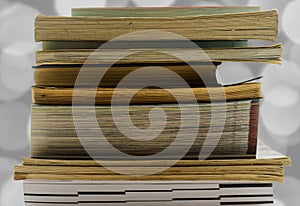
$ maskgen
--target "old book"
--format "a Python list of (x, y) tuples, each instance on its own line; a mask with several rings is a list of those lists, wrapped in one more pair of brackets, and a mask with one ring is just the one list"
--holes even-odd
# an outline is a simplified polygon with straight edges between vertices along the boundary
[[(71, 160), (45, 159), (25, 158), (22, 165), (16, 165), (14, 176), (15, 180), (35, 180), (39, 179), (44, 180), (99, 180), (103, 181), (112, 180), (163, 180), (167, 181), (174, 180), (201, 180), (224, 181), (277, 181), (282, 182), (284, 174), (284, 166), (289, 166), (291, 162), (290, 158), (276, 152), (265, 146), (259, 146), (257, 159), (251, 159), (205, 160), (181, 160), (177, 161), (169, 160), (121, 160), (117, 161), (109, 160), (108, 161), (102, 160), (98, 162), (94, 160)], [(157, 168), (164, 170), (155, 174)], [(148, 173), (154, 172), (150, 175), (143, 175), (145, 171)], [(175, 166), (168, 167), (173, 164)]]
[[(160, 155), (166, 159), (176, 159), (181, 152), (185, 159), (196, 159), (205, 155), (210, 158), (236, 158), (255, 157), (256, 152), (259, 106), (258, 100), (239, 101), (212, 103), (204, 103), (196, 105), (188, 104), (153, 105), (111, 106), (49, 106), (33, 105), (31, 112), (31, 157), (40, 158), (60, 158), (65, 159), (69, 158), (86, 159), (94, 158), (107, 159), (117, 159), (120, 157), (106, 146), (108, 144), (128, 155), (145, 156), (155, 154), (167, 149), (169, 151)], [(150, 112), (159, 111), (160, 113), (150, 117)], [(94, 110), (96, 115), (96, 124), (92, 118)], [(212, 154), (206, 153), (202, 154), (205, 149)], [(134, 126), (130, 126), (128, 118)], [(98, 129), (102, 130), (102, 134), (98, 133)], [(167, 119), (163, 118), (165, 114)]]
[[(40, 15), (35, 18), (35, 37), (36, 41), (107, 41), (126, 33), (145, 30), (162, 30), (166, 32), (172, 32), (191, 40), (240, 40), (251, 39), (276, 40), (278, 33), (278, 15), (276, 10), (271, 11), (253, 12), (244, 13), (220, 14), (201, 16), (186, 16), (164, 17), (87, 17), (64, 17), (46, 16)], [(161, 35), (152, 36), (151, 40), (174, 40), (174, 36), (166, 35)], [(140, 33), (134, 33), (127, 40), (146, 40), (145, 36), (141, 36)]]
[(227, 181), (77, 181), (31, 180), (24, 180), (24, 201), (27, 206), (43, 205), (54, 206), (66, 204), (77, 205), (88, 205), (93, 204), (102, 205), (125, 206), (152, 205), (161, 205), (166, 206), (183, 205), (205, 205), (209, 206), (226, 205), (234, 205), (273, 206), (273, 194), (272, 183), (266, 182)]
[[(149, 7), (131, 7), (121, 8), (115, 7), (107, 8), (72, 8), (72, 16), (81, 16), (116, 17), (159, 17), (182, 16), (195, 16), (206, 15), (231, 13), (252, 12), (256, 12), (260, 10), (260, 7), (250, 6), (244, 7), (238, 6), (240, 7)], [(81, 41), (77, 42), (67, 41), (42, 41), (43, 50), (64, 49), (96, 49), (103, 45), (106, 41)], [(185, 47), (188, 45), (184, 42), (172, 41), (153, 41), (149, 42), (145, 41), (116, 41), (114, 42), (110, 42), (111, 46), (119, 48), (145, 48), (151, 46), (151, 47), (166, 48), (171, 48), (180, 46)], [(247, 40), (234, 40), (236, 41), (228, 40), (217, 40), (215, 41), (194, 41), (195, 44), (202, 48), (223, 47), (246, 47), (248, 44)]]
[(257, 12), (261, 9), (256, 6), (242, 6), (210, 7), (204, 6), (200, 7), (194, 6), (192, 7), (109, 7), (103, 8), (105, 7), (83, 8), (72, 8), (71, 13), (72, 16), (85, 16), (118, 17), (168, 17), (189, 16), (198, 16), (218, 14), (243, 13), (241, 12)]
[[(93, 88), (85, 87), (81, 88), (55, 87), (50, 87), (36, 86), (32, 87), (32, 100), (34, 104), (62, 105), (81, 104), (90, 104), (94, 94), (95, 96), (95, 104), (100, 105), (110, 105), (113, 94), (119, 97), (118, 99), (114, 99), (114, 104), (124, 104), (128, 103), (129, 94), (135, 93), (130, 102), (130, 104), (168, 104), (177, 103), (176, 98), (171, 94), (176, 94), (177, 97), (180, 97), (181, 102), (190, 103), (195, 101), (199, 102), (222, 101), (253, 99), (257, 99), (262, 98), (261, 89), (261, 83), (245, 83), (238, 85), (221, 87), (221, 86), (215, 87), (177, 88), (170, 88), (166, 89), (156, 88), (143, 88), (136, 92), (136, 88)], [(191, 98), (191, 95), (186, 95), (192, 92), (196, 96)], [(74, 98), (76, 101), (72, 102)]]
[[(47, 50), (39, 51), (36, 52), (36, 65), (55, 64), (116, 64), (114, 63), (123, 64), (135, 64), (142, 63), (140, 64), (150, 63), (148, 64), (157, 63), (180, 63), (211, 62), (234, 61), (238, 61), (257, 62), (279, 64), (281, 63), (282, 49), (281, 44), (277, 44), (272, 46), (258, 47), (247, 47), (225, 48), (211, 48), (203, 49), (203, 52), (199, 51), (199, 48), (154, 48), (123, 49), (78, 49)], [(123, 57), (116, 62), (114, 61), (118, 57)]]
[[(100, 8), (102, 7), (88, 8), (72, 8), (72, 16), (85, 16), (108, 17), (165, 17), (188, 16), (195, 16), (219, 14), (239, 13), (246, 12), (258, 12), (261, 8), (254, 6), (238, 6), (234, 7), (128, 7), (124, 8), (120, 7)], [(159, 48), (163, 48), (186, 47), (187, 45), (184, 41), (180, 42), (176, 41), (153, 41), (149, 42), (145, 41), (116, 41), (110, 42), (110, 46), (117, 48), (146, 48), (150, 46), (153, 48), (157, 47)], [(43, 41), (43, 50), (64, 49), (96, 49), (103, 45), (105, 41), (100, 42), (98, 41), (81, 41), (77, 42), (67, 41)], [(213, 41), (192, 41), (201, 48), (209, 48), (232, 47), (245, 47), (249, 44), (247, 40), (217, 40)]]
[[(210, 63), (193, 64), (193, 68), (187, 64), (148, 64), (114, 65), (111, 67), (107, 65), (83, 65), (79, 64), (71, 65), (54, 65), (34, 66), (34, 80), (36, 86), (62, 86), (66, 87), (75, 85), (75, 81), (77, 86), (90, 86), (92, 79), (100, 74), (104, 74), (98, 85), (100, 87), (116, 87), (122, 79), (132, 72), (135, 72), (133, 77), (127, 80), (126, 85), (128, 87), (144, 87), (144, 85), (164, 85), (164, 87), (181, 87), (174, 75), (178, 75), (186, 82), (188, 86), (192, 87), (217, 86), (218, 84), (216, 77), (216, 68), (220, 63), (215, 62), (214, 64)], [(137, 73), (137, 69), (147, 67), (147, 70), (143, 70), (143, 72)], [(79, 73), (80, 75), (80, 80), (77, 80)]]

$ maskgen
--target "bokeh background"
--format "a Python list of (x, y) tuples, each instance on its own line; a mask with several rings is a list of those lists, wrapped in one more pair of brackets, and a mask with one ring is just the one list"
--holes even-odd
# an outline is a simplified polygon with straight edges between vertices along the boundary
[[(294, 0), (162, 0), (50, 0), (46, 1), (34, 0), (0, 0), (0, 206), (23, 206), (22, 183), (13, 181), (13, 165), (20, 162), (20, 157), (29, 155), (29, 141), (30, 109), (31, 99), (30, 88), (33, 83), (33, 71), (31, 67), (34, 63), (34, 51), (40, 49), (41, 45), (34, 42), (33, 37), (33, 21), (36, 14), (40, 13), (48, 15), (69, 15), (71, 7), (92, 6), (192, 6), (206, 5), (213, 6), (256, 5), (261, 6), (262, 11), (275, 8), (279, 10), (279, 38), (277, 42), (282, 42), (284, 50), (283, 61), (281, 66), (258, 64), (234, 63), (223, 63), (218, 70), (224, 82), (234, 81), (263, 74), (263, 87), (264, 99), (261, 106), (259, 135), (262, 140), (271, 147), (293, 158), (293, 166), (286, 169), (285, 183), (275, 183), (275, 206), (293, 206), (299, 204), (300, 200), (300, 70), (300, 0)], [(273, 42), (252, 41), (251, 44), (256, 45), (260, 44), (269, 45)]]

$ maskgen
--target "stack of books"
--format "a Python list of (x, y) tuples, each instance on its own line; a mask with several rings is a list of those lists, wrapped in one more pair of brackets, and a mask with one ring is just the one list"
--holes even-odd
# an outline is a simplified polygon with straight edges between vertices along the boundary
[(33, 102), (31, 116), (31, 157), (23, 159), (22, 165), (15, 166), (15, 180), (24, 180), (24, 193), (26, 205), (112, 205), (194, 205), (198, 204), (213, 205), (273, 205), (272, 181), (283, 181), (283, 167), (292, 164), (290, 159), (258, 143), (259, 102), (262, 97), (260, 83), (252, 79), (229, 85), (222, 85), (216, 78), (216, 68), (224, 61), (269, 63), (278, 65), (281, 61), (282, 45), (248, 47), (248, 39), (276, 40), (278, 33), (278, 20), (277, 11), (260, 11), (258, 7), (167, 7), (165, 8), (84, 8), (72, 9), (72, 17), (37, 16), (35, 22), (35, 39), (42, 42), (44, 48), (36, 53), (36, 64), (34, 74), (35, 84), (32, 89)]

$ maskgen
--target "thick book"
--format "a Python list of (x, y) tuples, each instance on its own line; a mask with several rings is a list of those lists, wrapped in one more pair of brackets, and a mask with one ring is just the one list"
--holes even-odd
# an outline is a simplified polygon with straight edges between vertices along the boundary
[[(86, 8), (72, 8), (71, 16), (85, 16), (108, 17), (149, 17), (194, 16), (221, 14), (239, 13), (246, 12), (256, 12), (260, 11), (260, 8), (255, 6), (235, 6), (231, 7), (226, 7), (125, 7), (108, 7), (100, 8), (102, 7)], [(98, 48), (103, 45), (106, 41), (82, 41), (78, 42), (66, 41), (43, 41), (43, 50), (64, 49), (94, 49)], [(173, 45), (178, 45), (186, 46), (185, 42), (159, 41), (153, 41), (149, 42), (145, 41), (117, 41), (109, 43), (115, 44), (119, 47), (126, 48), (145, 47), (149, 46), (163, 48), (173, 47)], [(245, 47), (249, 44), (247, 40), (218, 40), (214, 41), (195, 41), (193, 42), (202, 48), (221, 47)]]
[[(116, 149), (129, 156), (145, 157), (162, 152), (161, 156), (166, 159), (176, 159), (179, 153), (185, 159), (196, 159), (203, 156), (210, 158), (254, 158), (256, 154), (259, 105), (259, 100), (246, 100), (242, 101), (221, 102), (213, 103), (185, 104), (144, 105), (118, 106), (61, 106), (33, 105), (31, 112), (31, 157), (39, 158), (84, 159), (98, 158), (103, 159), (116, 159), (121, 158), (106, 145), (110, 144)], [(96, 119), (92, 118), (95, 111)], [(154, 111), (159, 112), (155, 116)], [(97, 133), (100, 128), (101, 133)], [(169, 151), (164, 153), (161, 151)]]
[[(100, 87), (120, 87), (120, 83), (123, 78), (127, 76), (126, 87), (143, 87), (146, 85), (162, 85), (165, 87), (180, 87), (180, 84), (174, 76), (178, 77), (177, 75), (183, 79), (188, 86), (192, 87), (217, 86), (218, 84), (216, 77), (216, 68), (220, 63), (215, 62), (214, 64), (210, 63), (194, 64), (191, 66), (187, 64), (146, 64), (114, 65), (111, 67), (108, 65), (101, 65), (97, 64), (93, 65), (83, 65), (79, 64), (69, 65), (51, 65), (37, 66), (33, 67), (34, 71), (34, 80), (36, 86), (68, 87), (76, 85), (79, 86), (90, 86), (95, 76), (103, 75), (98, 85)], [(138, 69), (148, 67), (141, 72), (138, 72)], [(130, 78), (126, 75), (131, 75), (134, 71), (134, 75)], [(80, 75), (80, 80), (78, 80), (78, 75)]]
[[(66, 87), (55, 87), (33, 86), (32, 89), (32, 102), (35, 104), (60, 105), (85, 104), (89, 106), (94, 98), (96, 105), (110, 105), (112, 102), (113, 95), (119, 97), (114, 99), (113, 104), (127, 104), (129, 96), (131, 99), (129, 104), (172, 104), (177, 103), (177, 101), (173, 94), (180, 98), (180, 101), (185, 103), (198, 102), (224, 101), (257, 99), (262, 98), (261, 87), (261, 83), (244, 83), (238, 85), (209, 87), (181, 88), (169, 88), (165, 89), (161, 88), (143, 88), (137, 91), (136, 88), (107, 88), (99, 87), (95, 88), (89, 87), (78, 87), (74, 88)], [(192, 93), (195, 96), (188, 95)], [(133, 97), (130, 96), (134, 93)]]
[(36, 205), (58, 206), (67, 204), (70, 205), (89, 205), (132, 206), (146, 205), (157, 206), (172, 206), (176, 205), (180, 206), (185, 205), (189, 206), (202, 205), (210, 206), (227, 205), (274, 206), (272, 183), (266, 182), (230, 181), (76, 181), (24, 180), (24, 200), (26, 206), (38, 206)]
[[(166, 32), (165, 35), (156, 35), (155, 40), (174, 40), (174, 36), (166, 35), (171, 32), (191, 40), (240, 40), (251, 39), (276, 40), (278, 33), (278, 14), (275, 9), (270, 11), (247, 12), (224, 14), (186, 16), (148, 17), (99, 17), (83, 16), (63, 17), (38, 15), (35, 20), (35, 41), (107, 41), (124, 34), (137, 31), (150, 30), (162, 30)], [(126, 40), (147, 40), (138, 32), (132, 35)], [(154, 40), (152, 35), (151, 39)]]
[[(96, 50), (94, 49), (68, 49), (48, 50), (36, 51), (36, 65), (79, 64), (135, 64), (142, 63), (140, 64), (165, 63), (180, 63), (215, 62), (231, 61), (236, 62), (255, 62), (281, 64), (282, 48), (281, 44), (272, 45), (272, 46), (250, 47), (217, 48), (205, 48), (200, 51), (199, 48), (147, 48), (117, 49), (119, 48), (109, 49), (101, 48)], [(116, 63), (116, 57), (118, 61)]]
[[(261, 8), (254, 6), (236, 6), (234, 7), (131, 7), (121, 8), (117, 7), (103, 8), (99, 7), (91, 8), (72, 8), (72, 16), (103, 17), (109, 18), (114, 17), (124, 18), (125, 17), (161, 17), (196, 16), (237, 13), (248, 12), (258, 12)], [(116, 41), (110, 42), (110, 47), (117, 48), (145, 48), (149, 47), (156, 48), (166, 48), (187, 47), (187, 43), (184, 41), (146, 41), (130, 41)], [(96, 49), (104, 45), (105, 41), (42, 41), (43, 50), (72, 49)], [(248, 41), (243, 39), (244, 40), (208, 40), (192, 41), (201, 48), (211, 48), (234, 47), (244, 47), (248, 46)]]
[[(283, 155), (263, 145), (259, 145), (257, 159), (247, 159), (192, 160), (161, 160), (119, 160), (115, 161), (111, 160), (103, 160), (99, 161), (91, 160), (74, 160), (46, 159), (24, 158), (22, 164), (15, 166), (14, 180), (19, 180), (99, 180), (103, 181), (132, 180), (163, 180), (167, 181), (174, 180), (194, 180), (229, 181), (269, 181), (267, 182), (277, 181), (282, 182), (284, 174), (284, 166), (290, 166), (291, 162), (290, 158)], [(148, 175), (143, 175), (146, 171)], [(172, 168), (168, 166), (173, 165)]]

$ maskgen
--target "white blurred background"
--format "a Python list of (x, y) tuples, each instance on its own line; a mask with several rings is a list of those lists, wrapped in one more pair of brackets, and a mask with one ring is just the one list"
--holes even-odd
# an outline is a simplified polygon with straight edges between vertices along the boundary
[[(263, 92), (265, 97), (261, 106), (259, 135), (261, 139), (271, 147), (283, 153), (292, 156), (293, 166), (285, 170), (286, 178), (283, 184), (275, 183), (275, 192), (276, 206), (293, 206), (300, 202), (300, 91), (300, 0), (294, 0), (176, 0), (50, 0), (46, 1), (34, 0), (0, 0), (0, 133), (0, 206), (23, 206), (22, 186), (21, 182), (14, 182), (12, 178), (13, 174), (13, 165), (20, 162), (21, 156), (29, 156), (29, 120), (31, 99), (30, 87), (33, 83), (33, 72), (31, 67), (34, 63), (34, 51), (41, 47), (33, 41), (33, 21), (36, 14), (40, 13), (48, 15), (70, 15), (70, 8), (74, 7), (89, 6), (194, 6), (204, 5), (217, 6), (250, 5), (258, 5), (263, 10), (275, 8), (279, 10), (279, 37), (278, 41), (283, 43), (284, 52), (282, 65), (278, 66), (259, 64), (233, 63), (225, 63), (218, 69), (224, 80), (228, 81), (264, 74), (263, 85)], [(264, 42), (256, 41), (252, 44), (272, 44), (272, 42)]]

